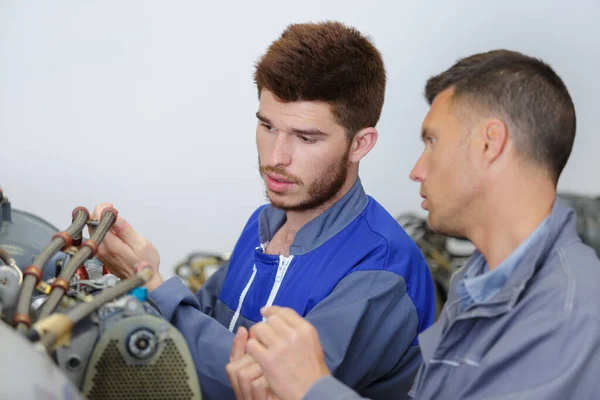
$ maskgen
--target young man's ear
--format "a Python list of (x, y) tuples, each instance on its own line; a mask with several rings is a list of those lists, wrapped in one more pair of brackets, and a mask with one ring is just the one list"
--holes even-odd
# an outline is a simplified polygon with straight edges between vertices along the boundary
[(377, 141), (378, 137), (378, 133), (376, 129), (372, 127), (368, 127), (370, 128), (365, 128), (356, 133), (353, 139), (350, 151), (349, 157), (349, 161), (354, 163), (358, 162), (371, 151)]

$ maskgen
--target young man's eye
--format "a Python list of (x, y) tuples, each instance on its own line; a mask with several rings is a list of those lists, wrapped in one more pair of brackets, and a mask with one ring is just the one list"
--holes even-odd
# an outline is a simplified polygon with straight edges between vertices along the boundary
[(300, 135), (298, 136), (301, 141), (308, 144), (315, 143), (316, 141), (315, 139), (302, 135)]

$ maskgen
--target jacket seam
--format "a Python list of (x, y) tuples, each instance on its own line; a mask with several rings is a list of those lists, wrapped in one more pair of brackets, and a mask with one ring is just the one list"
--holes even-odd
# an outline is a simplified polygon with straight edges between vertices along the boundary
[(364, 216), (364, 211), (360, 214), (360, 218), (364, 220), (367, 225), (372, 233), (376, 235), (384, 241), (385, 245), (385, 249), (386, 253), (385, 257), (384, 266), (381, 268), (386, 271), (389, 264), (390, 250), (389, 252), (390, 247), (389, 240), (383, 235), (377, 231), (373, 229), (371, 225), (369, 220)]
[(564, 310), (566, 312), (571, 312), (573, 308), (575, 289), (576, 284), (572, 269), (565, 253), (561, 247), (557, 252), (559, 256), (561, 266), (566, 276), (567, 283), (567, 287), (565, 299)]

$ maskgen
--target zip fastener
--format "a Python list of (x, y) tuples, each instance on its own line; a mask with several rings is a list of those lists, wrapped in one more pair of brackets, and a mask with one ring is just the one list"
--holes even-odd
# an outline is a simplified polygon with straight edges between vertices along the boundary
[(257, 266), (253, 265), (253, 271), (251, 276), (248, 282), (240, 295), (237, 308), (230, 322), (229, 327), (229, 331), (233, 332), (233, 328), (234, 329), (241, 312), (242, 305), (245, 298), (255, 277), (256, 273), (256, 267)]
[[(269, 297), (265, 306), (271, 306), (279, 290), (284, 277), (291, 262), (294, 256), (290, 255), (290, 257), (280, 256), (280, 262), (278, 267), (276, 276), (275, 281), (270, 293)], [(262, 319), (265, 320), (265, 318)]]

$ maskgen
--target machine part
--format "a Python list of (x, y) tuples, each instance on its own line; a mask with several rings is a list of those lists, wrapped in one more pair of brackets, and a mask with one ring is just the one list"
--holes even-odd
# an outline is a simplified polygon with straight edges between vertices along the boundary
[(154, 333), (146, 329), (139, 329), (132, 333), (129, 338), (127, 342), (127, 349), (132, 356), (138, 359), (146, 359), (153, 355), (157, 348), (157, 339)]
[(220, 253), (194, 252), (189, 254), (185, 260), (175, 266), (174, 269), (176, 274), (193, 292), (197, 292), (205, 282), (208, 277), (207, 269), (212, 268), (217, 269), (226, 265), (231, 257), (231, 253)]
[(70, 242), (72, 237), (82, 230), (89, 216), (89, 212), (83, 207), (78, 207), (73, 212), (73, 223), (63, 232), (59, 232), (54, 235), (49, 245), (45, 247), (35, 259), (32, 264), (23, 271), (25, 276), (23, 282), (14, 319), (15, 326), (20, 332), (25, 333), (31, 324), (31, 321), (28, 312), (31, 300), (35, 287), (42, 277), (42, 270), (47, 261), (61, 249), (70, 247)]
[[(150, 305), (151, 300), (140, 286), (151, 278), (151, 269), (146, 265), (138, 270), (136, 276), (120, 281), (113, 275), (104, 275), (106, 269), (95, 258), (83, 260), (85, 274), (81, 266), (82, 250), (90, 249), (92, 254), (96, 252), (98, 240), (84, 245), (79, 249), (75, 247), (81, 236), (81, 223), (85, 224), (89, 214), (78, 208), (73, 213), (73, 222), (67, 231), (55, 233), (50, 243), (31, 256), (34, 265), (26, 267), (17, 305), (26, 300), (27, 310), (16, 313), (13, 320), (20, 332), (25, 328), (26, 338), (0, 322), (9, 333), (0, 332), (3, 338), (0, 347), (4, 360), (11, 363), (11, 369), (1, 376), (10, 379), (2, 381), (1, 398), (83, 398), (79, 392), (87, 381), (88, 399), (103, 398), (182, 398), (201, 399), (201, 392), (192, 357), (184, 337)], [(9, 292), (1, 287), (18, 288), (19, 271), (8, 258), (0, 256), (0, 303), (9, 305)], [(26, 328), (48, 300), (51, 287), (67, 291), (52, 314), (38, 321), (31, 330)], [(0, 229), (5, 233), (6, 221), (13, 222), (4, 197)], [(26, 349), (18, 352), (4, 350), (7, 344), (13, 345), (13, 337)], [(107, 221), (103, 220), (94, 230), (99, 236)], [(69, 280), (62, 278), (61, 274), (71, 273), (70, 269), (77, 272)], [(48, 348), (52, 356), (48, 358)], [(102, 366), (108, 363), (109, 369)]]
[[(68, 288), (68, 284), (77, 269), (89, 258), (93, 257), (97, 251), (99, 245), (114, 222), (116, 221), (118, 212), (112, 208), (108, 208), (103, 211), (100, 224), (91, 236), (91, 238), (82, 244), (81, 248), (77, 252), (69, 261), (53, 284), (52, 290), (47, 300), (42, 307), (40, 313), (40, 319), (49, 316), (54, 310), (60, 301), (62, 297)], [(85, 223), (88, 218), (86, 217)]]
[[(186, 342), (180, 332), (162, 318), (148, 315), (142, 315), (123, 319), (109, 326), (102, 334), (94, 349), (88, 365), (82, 389), (84, 395), (88, 400), (105, 399), (138, 399), (142, 400), (163, 399), (202, 399), (193, 360)], [(141, 332), (152, 333), (156, 342), (154, 349), (146, 358), (140, 358), (131, 354), (129, 344), (135, 334)], [(137, 336), (141, 339), (145, 336)]]
[[(61, 314), (55, 313), (43, 319), (40, 314), (40, 319), (27, 334), (28, 338), (39, 339), (48, 351), (52, 350), (57, 346), (63, 344), (69, 340), (73, 326), (109, 302), (129, 292), (136, 287), (140, 286), (147, 282), (152, 276), (151, 268), (146, 263), (138, 268), (138, 272), (133, 276), (121, 282), (114, 287), (103, 291), (93, 297), (90, 301), (82, 303), (70, 310), (65, 314)], [(45, 303), (41, 309), (44, 309)]]
[(67, 359), (66, 364), (68, 370), (74, 372), (78, 371), (82, 366), (82, 362), (81, 358), (77, 355), (73, 354)]
[[(88, 364), (95, 345), (100, 335), (100, 329), (93, 316), (91, 316), (80, 323), (75, 325), (71, 333), (71, 341), (69, 347), (59, 347), (53, 355), (57, 364), (72, 383), (81, 391), (81, 384), (85, 376)], [(80, 368), (73, 368), (71, 360), (77, 358), (81, 363)]]
[[(71, 334), (71, 341), (69, 347), (60, 347), (56, 349), (55, 356), (57, 363), (73, 383), (81, 390), (83, 382), (91, 356), (99, 337), (109, 330), (116, 324), (123, 320), (131, 317), (148, 316), (153, 316), (157, 318), (161, 318), (160, 313), (147, 302), (141, 302), (134, 296), (128, 295), (119, 298), (102, 306), (98, 311), (76, 324)], [(74, 356), (80, 357), (82, 364), (86, 367), (76, 370), (71, 370), (67, 362)]]
[(10, 267), (15, 270), (15, 271), (19, 277), (19, 285), (22, 283), (23, 277), (22, 271), (20, 269), (13, 258), (3, 249), (0, 246), (0, 265), (5, 265)]
[[(15, 262), (22, 270), (26, 267), (30, 265), (35, 258), (47, 245), (50, 238), (59, 231), (55, 226), (44, 220), (28, 212), (12, 208), (11, 204), (8, 198), (2, 195), (0, 190), (0, 246)], [(43, 274), (44, 279), (49, 278), (54, 276), (54, 271), (50, 269), (44, 269)]]
[(93, 289), (100, 290), (110, 288), (116, 286), (119, 280), (116, 276), (111, 274), (107, 274), (93, 280), (89, 279), (90, 280), (80, 280), (75, 283), (85, 285)]
[(88, 277), (88, 279), (93, 280), (102, 278), (103, 274), (103, 264), (97, 259), (95, 257), (84, 262), (85, 267), (87, 271)]
[(0, 353), (5, 364), (0, 375), (0, 391), (3, 399), (61, 399), (84, 400), (74, 384), (69, 380), (65, 374), (46, 354), (36, 351), (30, 342), (4, 322), (0, 322)]
[(13, 316), (20, 288), (20, 281), (23, 276), (18, 273), (19, 269), (5, 265), (0, 265), (0, 314), (3, 320), (8, 321), (12, 321)]

